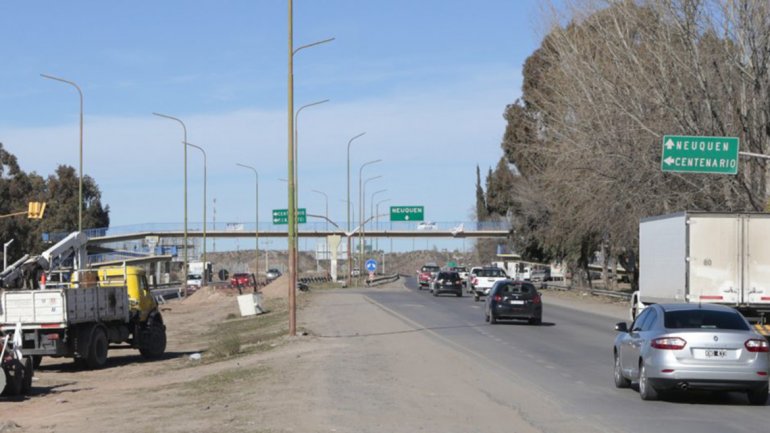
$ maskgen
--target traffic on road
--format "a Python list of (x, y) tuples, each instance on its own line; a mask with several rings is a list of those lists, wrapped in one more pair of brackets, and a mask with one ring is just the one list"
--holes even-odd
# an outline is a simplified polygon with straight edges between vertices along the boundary
[[(632, 368), (635, 355), (629, 354), (618, 377), (618, 365), (613, 354), (629, 338), (640, 338), (634, 326), (648, 319), (656, 309), (651, 308), (628, 328), (612, 329), (618, 321), (627, 318), (627, 309), (617, 303), (582, 310), (582, 305), (561, 297), (558, 290), (537, 290), (531, 283), (507, 279), (497, 282), (483, 305), (467, 298), (425, 296), (428, 292), (419, 289), (417, 279), (411, 278), (406, 281), (407, 293), (372, 293), (370, 297), (387, 308), (397, 312), (404, 320), (438, 340), (478, 358), (480, 368), (493, 365), (518, 378), (526, 378), (528, 386), (565, 409), (558, 419), (573, 419), (584, 428), (575, 427), (574, 431), (621, 431), (646, 432), (656, 429), (669, 432), (693, 432), (692, 426), (707, 432), (764, 430), (766, 423), (765, 408), (750, 409), (752, 405), (764, 406), (768, 396), (767, 385), (768, 359), (767, 340), (755, 332), (738, 312), (728, 307), (707, 307), (732, 317), (725, 320), (738, 329), (721, 329), (717, 323), (701, 320), (681, 323), (687, 312), (697, 311), (698, 305), (668, 307), (681, 321), (675, 325), (668, 323), (664, 312), (658, 321), (663, 340), (647, 344), (641, 359), (647, 368), (644, 376), (638, 368)], [(528, 308), (515, 309), (509, 301), (520, 301), (525, 292), (529, 292)], [(501, 321), (502, 315), (495, 316), (496, 303), (515, 313)], [(671, 360), (670, 364), (646, 363), (648, 358), (657, 362)], [(495, 299), (497, 291), (502, 288), (506, 295)], [(667, 374), (675, 380), (660, 380), (661, 374)], [(704, 374), (688, 376), (691, 371)], [(657, 369), (652, 380), (651, 368)], [(632, 392), (617, 388), (632, 388)]]

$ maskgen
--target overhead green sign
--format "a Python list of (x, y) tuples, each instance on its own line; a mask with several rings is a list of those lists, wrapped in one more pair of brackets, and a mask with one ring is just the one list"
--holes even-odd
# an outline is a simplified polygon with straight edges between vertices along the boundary
[[(272, 216), (273, 224), (288, 224), (288, 209), (276, 209), (272, 211)], [(296, 218), (297, 216), (297, 222), (300, 224), (306, 223), (306, 208), (298, 208)]]
[(688, 136), (663, 136), (663, 142), (661, 164), (662, 171), (675, 172), (704, 173), (731, 174), (737, 174), (739, 149), (739, 139), (735, 137), (710, 137)]
[(390, 206), (390, 221), (424, 221), (424, 206)]

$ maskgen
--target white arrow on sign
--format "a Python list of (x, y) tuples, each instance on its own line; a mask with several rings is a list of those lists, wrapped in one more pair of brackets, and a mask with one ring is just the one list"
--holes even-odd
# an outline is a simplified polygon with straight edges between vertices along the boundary
[(665, 147), (669, 150), (670, 150), (674, 147), (674, 143), (669, 137), (669, 140), (665, 143)]
[(668, 165), (670, 165), (674, 163), (675, 161), (675, 159), (669, 156), (669, 157), (664, 160), (664, 162)]

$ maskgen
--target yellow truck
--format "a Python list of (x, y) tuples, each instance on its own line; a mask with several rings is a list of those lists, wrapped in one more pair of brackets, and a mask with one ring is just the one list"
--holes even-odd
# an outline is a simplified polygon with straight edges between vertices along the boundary
[[(163, 355), (166, 345), (166, 329), (157, 304), (150, 291), (144, 270), (138, 267), (123, 266), (74, 271), (68, 275), (50, 276), (48, 285), (37, 290), (5, 290), (0, 293), (0, 335), (9, 338), (20, 329), (22, 334), (20, 351), (38, 364), (42, 356), (63, 357), (73, 357), (77, 363), (90, 369), (97, 369), (106, 365), (109, 347), (136, 348), (146, 358), (157, 358)], [(30, 371), (20, 375), (6, 374), (6, 381), (28, 381), (32, 373), (29, 363), (23, 362), (24, 368)]]

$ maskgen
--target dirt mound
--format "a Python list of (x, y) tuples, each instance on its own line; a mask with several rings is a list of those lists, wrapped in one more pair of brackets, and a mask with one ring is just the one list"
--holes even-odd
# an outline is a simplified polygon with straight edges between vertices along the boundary
[(230, 297), (215, 286), (207, 286), (197, 290), (182, 301), (185, 304), (208, 304), (215, 303)]
[(262, 288), (261, 292), (266, 299), (273, 298), (288, 298), (288, 288), (289, 280), (287, 275), (283, 275)]

